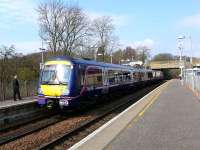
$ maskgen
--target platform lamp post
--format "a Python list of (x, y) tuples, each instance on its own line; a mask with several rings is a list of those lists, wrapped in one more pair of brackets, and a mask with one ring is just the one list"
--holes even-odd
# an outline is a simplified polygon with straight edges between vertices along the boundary
[(191, 52), (190, 57), (190, 62), (192, 70), (192, 89), (195, 90), (195, 86), (197, 85), (195, 85), (196, 83), (194, 75), (195, 75), (193, 68), (193, 60), (192, 56), (193, 58), (192, 49), (192, 38), (193, 37), (189, 36), (190, 48), (190, 54)]
[[(41, 60), (42, 58), (40, 65), (40, 69), (43, 69), (44, 61), (44, 53), (46, 49), (44, 47), (44, 41), (42, 39), (42, 47), (38, 49), (41, 51)], [(49, 44), (51, 42), (48, 40), (45, 42)]]
[(94, 51), (94, 60), (97, 61), (97, 56), (98, 48), (95, 48)]
[[(97, 56), (103, 56), (103, 54), (101, 53), (97, 53)], [(103, 59), (103, 61), (104, 61), (104, 60)]]
[(44, 51), (47, 49), (41, 48), (38, 49), (42, 52), (41, 53), (42, 59), (40, 65), (40, 69), (42, 69), (44, 64)]
[(111, 58), (110, 62), (112, 65), (113, 61), (113, 52), (111, 50), (110, 58)]
[(182, 58), (183, 50), (183, 41), (185, 38), (185, 36), (180, 36), (176, 39), (178, 39), (178, 45), (179, 43), (178, 47), (180, 51), (180, 61), (179, 59), (180, 63), (179, 66), (180, 64), (181, 74), (181, 83), (183, 86), (183, 70), (184, 66)]
[(193, 37), (189, 36), (190, 46), (190, 51), (191, 55), (190, 56), (190, 60), (191, 68), (193, 68), (193, 61), (192, 48), (192, 38)]

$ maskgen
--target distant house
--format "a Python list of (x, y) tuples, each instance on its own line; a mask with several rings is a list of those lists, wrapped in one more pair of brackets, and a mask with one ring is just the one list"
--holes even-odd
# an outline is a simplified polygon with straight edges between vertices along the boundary
[(132, 61), (125, 64), (122, 65), (135, 66), (142, 66), (143, 64), (143, 62), (141, 61)]

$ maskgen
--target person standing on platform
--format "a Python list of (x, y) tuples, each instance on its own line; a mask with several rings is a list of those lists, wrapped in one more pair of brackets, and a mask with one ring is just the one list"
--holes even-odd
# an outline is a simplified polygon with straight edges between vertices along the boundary
[(19, 83), (17, 77), (17, 75), (14, 76), (13, 85), (13, 97), (15, 102), (16, 100), (16, 94), (18, 97), (20, 101), (21, 99), (19, 88)]

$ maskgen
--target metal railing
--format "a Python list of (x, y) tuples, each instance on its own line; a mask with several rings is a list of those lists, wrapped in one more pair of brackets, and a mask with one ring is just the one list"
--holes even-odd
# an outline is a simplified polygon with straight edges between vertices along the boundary
[(186, 70), (182, 73), (184, 73), (183, 76), (183, 83), (194, 91), (196, 92), (200, 92), (200, 74), (197, 72), (200, 72), (200, 70), (192, 69), (188, 69), (190, 70)]
[[(35, 96), (37, 92), (37, 89), (38, 81), (19, 81), (20, 87), (20, 93), (21, 97), (24, 97)], [(12, 82), (8, 82), (10, 83), (4, 84), (4, 87), (2, 88), (0, 88), (0, 101), (8, 100), (9, 99), (13, 99), (13, 91)]]

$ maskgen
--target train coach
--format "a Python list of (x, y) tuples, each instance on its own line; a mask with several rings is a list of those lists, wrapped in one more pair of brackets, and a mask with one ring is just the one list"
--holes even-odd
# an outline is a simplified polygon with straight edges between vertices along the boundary
[(143, 86), (162, 79), (162, 73), (148, 69), (135, 68), (128, 66), (104, 63), (80, 59), (76, 59), (69, 57), (63, 56), (50, 58), (44, 65), (43, 69), (41, 70), (38, 89), (38, 104), (42, 106), (46, 106), (50, 108), (57, 105), (62, 109), (66, 108), (67, 109), (75, 108), (85, 104), (91, 102), (99, 97), (115, 92), (132, 89), (136, 87)]

